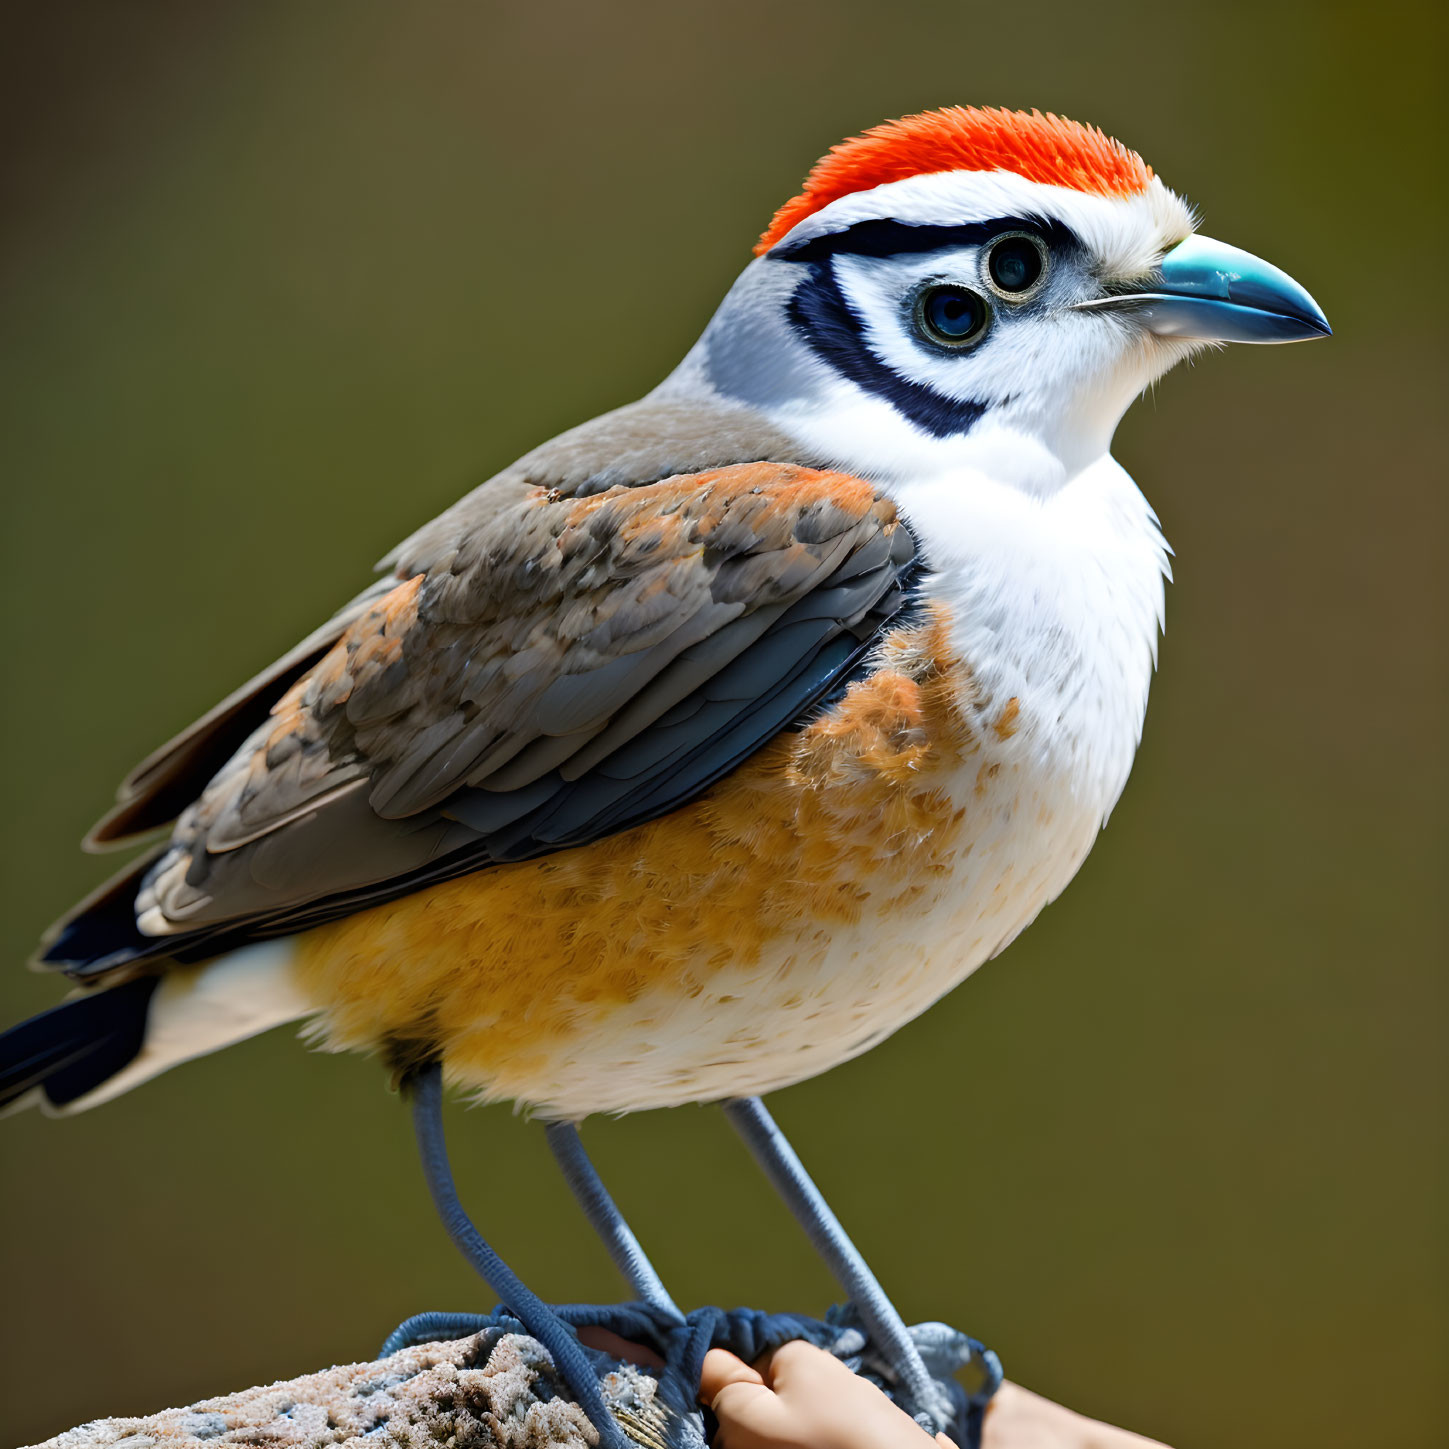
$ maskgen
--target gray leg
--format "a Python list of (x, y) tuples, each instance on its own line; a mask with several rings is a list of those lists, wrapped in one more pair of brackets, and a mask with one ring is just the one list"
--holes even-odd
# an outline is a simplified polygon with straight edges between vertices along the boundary
[(608, 1192), (587, 1154), (573, 1123), (556, 1122), (547, 1124), (546, 1131), (549, 1146), (573, 1193), (595, 1231), (603, 1242), (613, 1261), (638, 1299), (651, 1306), (662, 1310), (682, 1322), (684, 1318)]
[(901, 1385), (918, 1405), (935, 1408), (941, 1395), (903, 1321), (804, 1168), (802, 1163), (758, 1097), (733, 1099), (724, 1104), (724, 1112), (855, 1306), (868, 1334), (896, 1372)]
[(520, 1281), (474, 1227), (458, 1199), (448, 1160), (442, 1122), (442, 1082), (440, 1065), (432, 1064), (411, 1078), (412, 1114), (424, 1172), (434, 1204), (453, 1243), (502, 1303), (549, 1352), (561, 1377), (598, 1432), (603, 1449), (633, 1449), (604, 1403), (594, 1371), (571, 1330)]

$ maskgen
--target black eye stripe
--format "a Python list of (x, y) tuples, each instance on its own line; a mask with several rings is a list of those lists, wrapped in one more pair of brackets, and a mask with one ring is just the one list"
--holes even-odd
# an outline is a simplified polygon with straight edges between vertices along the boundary
[(1082, 245), (1074, 232), (1062, 223), (1031, 218), (1004, 217), (981, 222), (957, 225), (913, 225), (891, 219), (879, 219), (861, 222), (844, 231), (776, 247), (766, 254), (772, 260), (820, 262), (837, 255), (887, 257), (984, 244), (1006, 231), (1029, 230), (1041, 237), (1051, 251), (1058, 252)]
[(823, 362), (870, 394), (883, 398), (916, 426), (938, 438), (965, 434), (986, 411), (986, 404), (949, 398), (926, 385), (902, 378), (873, 354), (865, 342), (862, 322), (841, 291), (829, 262), (810, 265), (809, 276), (798, 286), (786, 310), (792, 328)]

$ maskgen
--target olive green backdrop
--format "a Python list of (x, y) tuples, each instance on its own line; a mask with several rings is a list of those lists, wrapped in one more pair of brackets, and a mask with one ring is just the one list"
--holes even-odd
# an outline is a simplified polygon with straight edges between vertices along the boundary
[[(1441, 25), (1431, 5), (847, 4), (106, 4), (6, 4), (0, 130), (6, 176), (0, 242), (0, 459), (5, 491), (3, 1020), (45, 1007), (61, 985), (21, 969), (39, 931), (110, 868), (74, 848), (126, 767), (350, 596), (391, 543), (540, 438), (645, 391), (679, 358), (810, 161), (840, 136), (888, 116), (955, 101), (1056, 109), (1117, 133), (1203, 208), (1207, 232), (1278, 262), (1316, 293), (1338, 331), (1331, 343), (1215, 354), (1171, 377), (1123, 423), (1116, 450), (1159, 510), (1178, 555), (1162, 665), (1133, 782), (1077, 883), (1005, 957), (869, 1057), (776, 1098), (775, 1110), (909, 1319), (944, 1316), (995, 1344), (1019, 1382), (1181, 1446), (1442, 1445), (1446, 1361), (1441, 956), (1443, 496)], [(94, 1416), (140, 1412), (370, 1354), (396, 1320), (421, 1308), (487, 1306), (427, 1206), (405, 1115), (372, 1062), (310, 1055), (284, 1031), (180, 1071), (82, 1120), (0, 1122), (4, 1185), (0, 1439), (28, 1442)], [(819, 1311), (832, 1288), (715, 1111), (695, 1109), (590, 1124), (585, 1137), (680, 1300)], [(621, 1289), (549, 1165), (541, 1132), (502, 1108), (450, 1115), (460, 1186), (480, 1221), (546, 1297), (610, 1299)]]

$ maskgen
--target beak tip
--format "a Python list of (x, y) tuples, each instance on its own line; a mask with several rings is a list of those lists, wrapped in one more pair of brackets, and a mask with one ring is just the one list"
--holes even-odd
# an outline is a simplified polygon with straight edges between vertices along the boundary
[(1332, 337), (1333, 330), (1323, 310), (1305, 289), (1299, 288), (1295, 282), (1292, 286), (1296, 289), (1298, 305), (1293, 311), (1306, 328), (1312, 329), (1305, 340), (1315, 337)]
[(1213, 340), (1252, 342), (1291, 342), (1333, 335), (1325, 314), (1306, 289), (1276, 267), (1251, 254), (1195, 233), (1167, 253), (1162, 265), (1163, 319), (1178, 336), (1205, 336)]

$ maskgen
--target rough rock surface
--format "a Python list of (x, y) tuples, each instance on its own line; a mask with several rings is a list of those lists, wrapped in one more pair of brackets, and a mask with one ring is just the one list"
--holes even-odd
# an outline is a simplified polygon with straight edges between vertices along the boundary
[[(541, 1449), (545, 1446), (595, 1446), (598, 1438), (581, 1409), (562, 1391), (547, 1353), (531, 1338), (493, 1330), (461, 1340), (417, 1345), (373, 1363), (352, 1364), (142, 1417), (98, 1420), (65, 1432), (34, 1449), (216, 1449), (230, 1444), (260, 1449), (311, 1449), (315, 1446), (355, 1446), (360, 1449), (406, 1446), (457, 1449)], [(704, 1444), (693, 1424), (682, 1421), (657, 1400), (654, 1379), (624, 1364), (601, 1382), (605, 1398), (628, 1435), (646, 1449)]]

